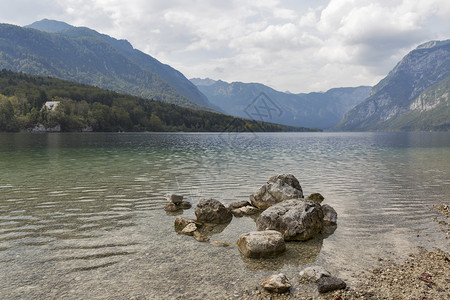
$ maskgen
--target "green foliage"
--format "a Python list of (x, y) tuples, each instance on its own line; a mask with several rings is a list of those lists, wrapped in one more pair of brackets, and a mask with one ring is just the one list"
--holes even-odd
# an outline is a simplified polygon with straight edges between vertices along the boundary
[[(200, 111), (175, 105), (104, 90), (84, 84), (75, 83), (54, 78), (30, 75), (4, 70), (0, 72), (0, 127), (0, 131), (9, 131), (28, 130), (39, 124), (49, 127), (60, 125), (62, 131), (81, 131), (91, 127), (93, 131), (113, 132), (118, 131), (234, 131), (238, 132), (247, 131), (319, 131), (312, 129), (284, 126), (274, 124), (258, 122), (207, 111)], [(60, 102), (55, 110), (47, 110), (44, 105), (47, 100)]]

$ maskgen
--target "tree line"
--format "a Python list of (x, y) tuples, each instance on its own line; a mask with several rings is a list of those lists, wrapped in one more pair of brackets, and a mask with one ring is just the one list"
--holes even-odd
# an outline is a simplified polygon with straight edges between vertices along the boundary
[[(285, 131), (318, 131), (318, 129), (299, 128), (250, 120), (212, 112), (191, 109), (171, 104), (118, 93), (83, 84), (47, 77), (31, 75), (4, 70), (0, 72), (0, 131), (9, 132), (26, 131), (40, 124), (47, 128), (59, 125), (62, 132), (74, 132), (89, 129), (93, 131), (107, 132), (126, 131), (184, 131), (188, 132), (205, 131), (213, 132), (232, 131), (238, 132), (253, 131), (266, 131), (270, 132)], [(58, 101), (59, 105), (54, 109), (50, 110), (45, 107), (46, 101)]]

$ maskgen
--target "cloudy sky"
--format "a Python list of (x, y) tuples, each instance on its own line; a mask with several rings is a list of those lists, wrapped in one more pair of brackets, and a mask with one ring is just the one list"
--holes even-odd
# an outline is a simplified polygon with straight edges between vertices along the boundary
[(208, 77), (227, 81), (260, 82), (282, 91), (300, 92), (323, 91), (333, 87), (367, 85), (374, 85), (391, 70), (401, 58), (420, 43), (431, 40), (450, 39), (450, 0), (253, 0), (74, 0), (15, 0), (0, 2), (0, 22), (21, 25), (25, 25), (44, 18), (60, 20), (76, 26), (86, 26), (117, 38), (129, 40), (134, 47), (181, 71), (187, 77)]

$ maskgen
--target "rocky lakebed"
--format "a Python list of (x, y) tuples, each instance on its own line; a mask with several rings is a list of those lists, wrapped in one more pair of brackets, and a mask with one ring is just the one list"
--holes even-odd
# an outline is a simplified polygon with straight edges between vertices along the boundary
[[(219, 246), (227, 247), (232, 246), (228, 243), (210, 240), (214, 234), (222, 231), (234, 218), (249, 217), (254, 218), (256, 230), (241, 234), (235, 243), (243, 261), (250, 265), (251, 260), (262, 260), (267, 259), (269, 264), (271, 258), (283, 258), (288, 243), (301, 243), (318, 237), (323, 239), (332, 234), (337, 226), (337, 213), (329, 204), (322, 204), (324, 197), (319, 193), (314, 193), (306, 197), (298, 180), (291, 174), (281, 174), (272, 177), (253, 194), (249, 195), (249, 201), (234, 202), (226, 206), (216, 199), (208, 198), (201, 199), (194, 209), (196, 219), (177, 216), (174, 223), (176, 233), (190, 236), (199, 242), (205, 243), (209, 242)], [(347, 283), (329, 272), (324, 266), (312, 265), (298, 271), (300, 280), (289, 279), (284, 273), (275, 273), (265, 278), (261, 278), (260, 286), (250, 287), (238, 294), (222, 299), (388, 299), (450, 299), (450, 253), (437, 249), (431, 251), (421, 248), (400, 263), (379, 259), (380, 265), (360, 274), (357, 282)], [(164, 208), (168, 214), (175, 215), (193, 206), (182, 195), (166, 194), (168, 202)], [(449, 215), (449, 206), (443, 204), (436, 208), (446, 219)], [(440, 219), (439, 224), (449, 236), (449, 222)], [(302, 289), (308, 290), (303, 294)]]

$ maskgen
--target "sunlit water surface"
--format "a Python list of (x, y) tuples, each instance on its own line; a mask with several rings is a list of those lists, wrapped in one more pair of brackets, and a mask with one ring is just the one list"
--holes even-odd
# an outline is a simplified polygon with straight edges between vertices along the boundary
[[(449, 244), (434, 217), (439, 216), (433, 209), (433, 205), (448, 201), (450, 194), (450, 133), (301, 133), (265, 134), (145, 134), (0, 134), (0, 294), (2, 299), (127, 299), (135, 297), (145, 299), (211, 299), (231, 296), (238, 297), (246, 288), (255, 288), (264, 277), (276, 272), (284, 272), (294, 285), (293, 294), (315, 294), (315, 289), (298, 285), (298, 273), (303, 267), (313, 264), (323, 265), (333, 273), (350, 282), (355, 278), (353, 274), (376, 264), (378, 257), (393, 259), (404, 257), (418, 246), (448, 250)], [(338, 227), (331, 236), (302, 243), (289, 243), (287, 254), (275, 259), (262, 260), (242, 259), (236, 246), (238, 235), (255, 229), (254, 218), (234, 218), (229, 225), (216, 228), (211, 240), (231, 244), (227, 247), (195, 241), (192, 237), (175, 234), (173, 225), (176, 216), (166, 214), (164, 194), (168, 192), (180, 193), (194, 205), (203, 197), (213, 197), (225, 203), (244, 200), (272, 176), (281, 173), (292, 173), (299, 179), (305, 194), (321, 192), (338, 213)], [(188, 217), (195, 217), (193, 208), (179, 214)]]

